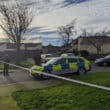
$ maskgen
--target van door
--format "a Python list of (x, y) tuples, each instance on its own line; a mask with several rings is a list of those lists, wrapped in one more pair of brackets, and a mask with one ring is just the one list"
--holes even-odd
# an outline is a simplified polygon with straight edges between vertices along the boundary
[(78, 59), (76, 58), (68, 58), (68, 60), (69, 68), (71, 73), (76, 72), (77, 72), (78, 68), (77, 61), (78, 63)]
[(56, 64), (53, 64), (52, 69), (53, 69), (53, 73), (56, 74), (62, 74), (66, 72), (69, 68), (69, 66), (66, 62), (66, 58), (63, 58), (59, 59), (59, 60), (54, 63)]

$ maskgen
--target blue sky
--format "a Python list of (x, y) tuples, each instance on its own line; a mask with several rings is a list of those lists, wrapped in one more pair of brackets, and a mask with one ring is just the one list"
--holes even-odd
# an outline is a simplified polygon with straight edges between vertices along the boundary
[[(40, 6), (36, 7), (37, 12), (38, 12), (32, 25), (40, 27), (38, 32), (38, 36), (41, 36), (47, 40), (43, 40), (44, 43), (47, 44), (51, 43), (55, 45), (59, 45), (55, 42), (59, 41), (56, 39), (58, 38), (59, 40), (59, 36), (57, 32), (58, 27), (61, 26), (65, 25), (69, 23), (74, 19), (76, 19), (76, 29), (78, 32), (79, 35), (81, 29), (93, 30), (96, 31), (101, 30), (105, 27), (108, 27), (110, 23), (110, 0), (46, 0), (48, 1), (43, 0), (39, 0), (39, 5)], [(73, 36), (73, 40), (74, 39), (78, 36)], [(51, 39), (46, 39), (46, 38), (50, 38)]]
[[(60, 37), (57, 32), (58, 27), (61, 26), (65, 25), (69, 23), (73, 20), (76, 19), (76, 29), (79, 36), (81, 29), (87, 29), (88, 31), (92, 30), (97, 31), (101, 30), (105, 27), (108, 27), (110, 23), (110, 0), (25, 0), (25, 2), (28, 6), (33, 7), (33, 11), (35, 15), (34, 19), (30, 27), (30, 29), (33, 29), (32, 32), (27, 33), (26, 36), (29, 40), (31, 39), (35, 41), (38, 37), (42, 38), (43, 44), (47, 45), (51, 43), (51, 44), (56, 45), (60, 45), (61, 43)], [(74, 39), (78, 36), (72, 36), (73, 40)], [(19, 1), (23, 2), (23, 0), (21, 0)]]

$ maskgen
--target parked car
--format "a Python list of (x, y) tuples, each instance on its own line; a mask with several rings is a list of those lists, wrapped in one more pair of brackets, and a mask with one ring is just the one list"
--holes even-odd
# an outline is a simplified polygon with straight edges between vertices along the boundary
[(110, 66), (110, 55), (108, 55), (106, 56), (95, 60), (95, 64), (99, 65), (100, 66)]
[[(85, 74), (86, 72), (91, 70), (91, 66), (89, 61), (82, 57), (56, 57), (58, 58), (54, 58), (49, 61), (41, 66), (34, 65), (31, 69), (32, 70), (36, 70), (49, 73), (51, 74), (55, 74), (59, 75), (58, 74), (73, 73), (75, 72), (75, 73), (77, 72), (79, 74)], [(31, 75), (35, 77), (39, 77), (44, 78), (46, 77), (47, 79), (47, 76), (42, 75), (34, 71), (31, 71)]]
[(61, 54), (61, 57), (64, 57), (75, 56), (73, 53), (65, 53)]
[(50, 60), (55, 57), (59, 57), (58, 56), (57, 54), (42, 54), (41, 57), (42, 63), (44, 63)]

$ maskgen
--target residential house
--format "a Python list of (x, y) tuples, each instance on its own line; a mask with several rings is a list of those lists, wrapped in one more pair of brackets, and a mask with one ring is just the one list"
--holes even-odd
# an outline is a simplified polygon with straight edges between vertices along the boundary
[(85, 50), (92, 54), (97, 54), (97, 48), (95, 47), (99, 47), (100, 51), (102, 54), (106, 54), (110, 53), (110, 36), (90, 36), (86, 37), (82, 36), (80, 37), (76, 38), (78, 39), (73, 40), (72, 45), (73, 50), (75, 50), (80, 51)]
[(43, 53), (59, 53), (60, 49), (61, 51), (60, 47), (51, 45), (50, 43), (48, 46), (43, 46)]
[[(42, 49), (42, 43), (38, 42), (40, 43), (35, 43), (29, 42), (31, 43), (21, 43), (20, 50), (20, 54), (22, 58), (30, 58), (31, 56), (31, 58), (36, 55), (41, 53)], [(5, 54), (3, 53), (7, 53), (13, 58), (17, 56), (16, 53), (16, 45), (13, 43), (1, 42), (0, 45), (0, 57), (1, 57)]]

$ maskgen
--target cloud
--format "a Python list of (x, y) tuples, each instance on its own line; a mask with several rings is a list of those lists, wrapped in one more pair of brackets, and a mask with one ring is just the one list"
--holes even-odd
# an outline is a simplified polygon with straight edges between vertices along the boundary
[(64, 7), (67, 7), (65, 6), (76, 4), (74, 5), (81, 3), (89, 1), (90, 0), (64, 0), (63, 4), (64, 2)]
[[(60, 26), (65, 25), (69, 23), (74, 19), (77, 19), (76, 24), (77, 28), (84, 28), (88, 29), (92, 28), (95, 30), (99, 28), (105, 27), (110, 24), (110, 0), (45, 0), (25, 0), (27, 1), (27, 5), (32, 6), (32, 7), (35, 6), (35, 10), (34, 10), (36, 15), (32, 23), (31, 27), (33, 31), (32, 32), (28, 32), (28, 35), (37, 37), (37, 34), (41, 36), (47, 38), (45, 37), (54, 38), (59, 37), (57, 33), (57, 28)], [(39, 3), (36, 2), (39, 1)]]

